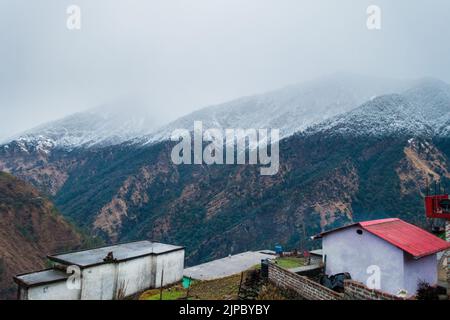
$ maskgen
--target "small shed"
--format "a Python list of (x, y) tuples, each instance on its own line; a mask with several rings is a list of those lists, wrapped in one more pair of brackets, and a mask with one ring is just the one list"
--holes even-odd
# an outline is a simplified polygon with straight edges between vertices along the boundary
[[(27, 274), (17, 275), (14, 279), (19, 287), (18, 295), (21, 300), (109, 300), (130, 296), (150, 288), (156, 288), (181, 281), (184, 268), (184, 248), (177, 246), (147, 241), (139, 241), (87, 250), (48, 256), (49, 260), (53, 263), (53, 268)], [(80, 286), (69, 285), (69, 281), (73, 281), (72, 277), (78, 277)], [(79, 271), (78, 275), (74, 271)]]
[(324, 232), (313, 238), (322, 238), (323, 257), (325, 264), (325, 271), (327, 275), (349, 272), (353, 279), (374, 288), (393, 294), (397, 294), (402, 290), (406, 290), (409, 296), (416, 294), (418, 282), (423, 281), (433, 285), (437, 284), (438, 278), (438, 264), (437, 253), (450, 248), (450, 244), (418, 227), (396, 218), (355, 223), (344, 227)]

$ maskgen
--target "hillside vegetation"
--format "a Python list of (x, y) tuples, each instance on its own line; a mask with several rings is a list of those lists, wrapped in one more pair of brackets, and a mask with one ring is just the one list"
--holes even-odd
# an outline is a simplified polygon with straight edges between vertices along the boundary
[(74, 229), (59, 213), (53, 204), (32, 187), (7, 173), (0, 172), (0, 299), (10, 299), (15, 298), (17, 288), (12, 279), (14, 275), (37, 270), (46, 267), (46, 254), (69, 250), (87, 245), (86, 238)]

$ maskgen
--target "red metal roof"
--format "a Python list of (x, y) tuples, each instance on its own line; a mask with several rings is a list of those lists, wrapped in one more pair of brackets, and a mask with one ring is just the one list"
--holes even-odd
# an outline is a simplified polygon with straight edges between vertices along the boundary
[[(381, 238), (395, 246), (410, 254), (417, 259), (450, 248), (450, 243), (445, 241), (422, 229), (397, 218), (392, 218), (390, 219), (385, 219), (368, 221), (356, 223), (348, 226), (347, 227), (358, 225), (363, 229)], [(337, 229), (322, 233), (320, 237), (330, 232), (338, 231), (343, 228)]]
[(409, 253), (416, 258), (422, 257), (450, 248), (450, 243), (447, 242), (418, 227), (399, 219), (384, 219), (382, 220), (368, 221), (359, 223), (361, 227), (405, 251)]

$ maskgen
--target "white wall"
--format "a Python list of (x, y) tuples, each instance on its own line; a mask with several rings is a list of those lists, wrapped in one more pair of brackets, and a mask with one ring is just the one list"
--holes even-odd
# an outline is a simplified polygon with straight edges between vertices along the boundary
[(129, 296), (150, 288), (160, 286), (162, 270), (164, 267), (164, 273), (163, 286), (177, 282), (181, 280), (183, 276), (184, 266), (184, 250), (180, 250), (153, 256), (147, 256), (113, 264), (105, 264), (84, 269), (82, 273), (82, 287), (81, 300), (93, 300), (97, 299), (104, 300), (108, 300), (115, 299), (118, 295), (120, 289), (124, 290), (124, 296)]
[(67, 285), (65, 280), (58, 282), (29, 288), (27, 298), (29, 300), (80, 300), (80, 290), (75, 290), (77, 289), (72, 290), (68, 289)]
[(412, 295), (416, 293), (419, 281), (424, 281), (432, 285), (436, 284), (438, 276), (437, 258), (436, 254), (431, 255), (415, 260), (410, 255), (405, 254), (405, 263), (404, 268), (405, 272), (404, 274), (405, 278), (404, 279), (405, 287), (410, 294)]
[(162, 270), (164, 269), (163, 286), (180, 281), (183, 277), (184, 265), (184, 250), (179, 250), (164, 254), (155, 256), (155, 282), (154, 287), (158, 289), (161, 285)]
[(111, 300), (114, 298), (116, 281), (116, 265), (112, 263), (108, 264), (104, 264), (87, 268), (82, 270), (82, 285), (81, 300)]
[(152, 274), (154, 256), (148, 256), (119, 263), (117, 267), (118, 269), (118, 276), (117, 280), (116, 297), (118, 294), (121, 287), (124, 291), (124, 295), (128, 296), (147, 289), (151, 287), (154, 282), (154, 278)]
[(403, 251), (383, 240), (364, 230), (362, 235), (357, 234), (358, 227), (355, 226), (325, 235), (323, 239), (323, 254), (326, 255), (326, 274), (331, 275), (348, 271), (353, 279), (366, 284), (371, 274), (367, 273), (368, 267), (373, 265), (378, 266), (380, 270), (381, 290), (389, 293), (396, 294), (400, 289), (404, 289)]

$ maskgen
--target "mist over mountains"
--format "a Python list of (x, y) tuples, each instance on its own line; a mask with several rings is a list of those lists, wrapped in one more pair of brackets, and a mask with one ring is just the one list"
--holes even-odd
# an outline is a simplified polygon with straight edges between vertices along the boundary
[(46, 150), (54, 148), (60, 148), (71, 149), (79, 147), (98, 147), (119, 144), (132, 139), (148, 134), (157, 128), (160, 124), (162, 120), (159, 115), (140, 99), (124, 98), (112, 103), (106, 104), (86, 111), (77, 113), (64, 118), (41, 125), (9, 139), (7, 141), (17, 141), (21, 143), (30, 145), (42, 150)]
[[(222, 104), (203, 108), (165, 125), (155, 110), (148, 109), (148, 105), (138, 100), (128, 99), (105, 105), (72, 115), (34, 128), (7, 140), (6, 143), (15, 142), (26, 148), (34, 148), (47, 151), (56, 148), (69, 149), (80, 148), (101, 147), (125, 143), (138, 144), (151, 144), (170, 139), (171, 133), (177, 129), (193, 130), (194, 121), (202, 121), (204, 129), (213, 128), (257, 128), (271, 128), (280, 129), (280, 139), (308, 130), (325, 130), (326, 126), (338, 125), (341, 121), (366, 121), (370, 127), (374, 121), (389, 122), (390, 128), (384, 128), (374, 125), (381, 134), (409, 126), (410, 133), (417, 130), (421, 133), (446, 135), (448, 130), (450, 115), (448, 104), (450, 97), (449, 85), (441, 80), (427, 78), (416, 80), (397, 80), (341, 73), (305, 83), (291, 86), (263, 94), (241, 98)], [(396, 123), (403, 120), (410, 123)], [(371, 106), (377, 104), (378, 108)]]
[(80, 147), (97, 147), (120, 144), (128, 141), (139, 144), (149, 144), (167, 140), (175, 129), (193, 129), (194, 121), (202, 121), (204, 128), (275, 128), (280, 129), (282, 139), (320, 122), (353, 109), (372, 98), (380, 95), (404, 91), (412, 81), (381, 78), (342, 73), (336, 74), (304, 83), (290, 86), (267, 93), (242, 98), (219, 105), (207, 107), (182, 117), (163, 127), (156, 111), (137, 100), (123, 100), (69, 116), (37, 127), (10, 139), (24, 145), (44, 150), (55, 148), (73, 149)]

